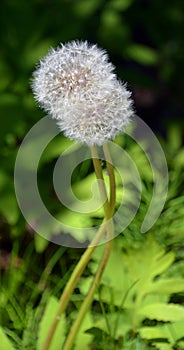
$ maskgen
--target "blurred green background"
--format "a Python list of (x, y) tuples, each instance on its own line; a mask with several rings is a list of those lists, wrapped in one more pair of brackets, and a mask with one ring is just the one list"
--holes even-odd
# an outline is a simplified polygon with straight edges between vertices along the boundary
[[(7, 238), (9, 234), (16, 236), (23, 232), (25, 223), (21, 220), (14, 193), (13, 176), (14, 163), (19, 145), (25, 134), (44, 114), (35, 103), (30, 87), (31, 76), (39, 59), (47, 53), (51, 46), (55, 47), (62, 43), (75, 39), (80, 39), (95, 43), (107, 50), (111, 60), (116, 67), (116, 72), (121, 79), (128, 82), (128, 86), (133, 93), (136, 113), (152, 127), (153, 131), (166, 137), (169, 125), (174, 124), (178, 125), (181, 132), (184, 126), (183, 115), (184, 67), (183, 63), (184, 55), (184, 2), (180, 0), (176, 1), (156, 0), (152, 1), (138, 0), (38, 0), (2, 0), (0, 13), (1, 37), (0, 64), (0, 113), (1, 117), (0, 140), (1, 167), (0, 174), (0, 214), (1, 243), (7, 247)], [(181, 142), (181, 138), (177, 142), (178, 132), (170, 139), (176, 144)]]
[[(6, 333), (17, 344), (24, 344), (23, 349), (34, 349), (37, 335), (39, 318), (42, 313), (37, 312), (34, 319), (35, 307), (41, 305), (42, 293), (45, 300), (42, 305), (48, 301), (48, 293), (58, 297), (81, 253), (81, 249), (60, 247), (44, 240), (29, 227), (22, 216), (18, 207), (14, 190), (14, 165), (18, 149), (24, 137), (31, 127), (45, 115), (35, 102), (30, 86), (32, 75), (36, 65), (51, 47), (56, 47), (61, 43), (77, 39), (86, 40), (106, 49), (119, 77), (126, 82), (133, 95), (136, 113), (147, 123), (158, 136), (166, 155), (169, 171), (169, 189), (166, 204), (162, 213), (150, 232), (168, 250), (173, 250), (176, 257), (176, 263), (170, 272), (172, 277), (183, 277), (184, 255), (183, 243), (184, 231), (184, 197), (183, 193), (184, 185), (183, 171), (184, 167), (184, 153), (183, 140), (184, 121), (183, 117), (184, 107), (184, 0), (178, 0), (16, 0), (1, 0), (0, 9), (0, 38), (1, 42), (0, 55), (0, 160), (0, 294), (0, 322), (6, 329)], [(142, 265), (148, 269), (148, 281), (150, 276), (149, 265), (151, 247), (156, 247), (152, 240), (145, 246), (148, 256), (144, 251), (147, 235), (141, 235), (140, 228), (152, 196), (153, 180), (151, 170), (145, 156), (138, 145), (134, 144), (121, 135), (118, 139), (118, 144), (126, 149), (138, 168), (142, 182), (142, 201), (137, 215), (124, 233), (118, 236), (118, 247), (136, 247), (140, 253), (141, 259), (137, 261), (135, 253), (135, 266), (142, 269)], [(83, 220), (82, 215), (73, 215), (64, 211), (59, 202), (52, 187), (52, 175), (55, 162), (69, 141), (60, 135), (48, 148), (40, 163), (38, 183), (41, 194), (52, 213), (58, 214), (70, 223)], [(79, 186), (78, 192), (85, 192), (90, 186), (89, 173), (93, 171), (89, 161), (74, 173), (73, 182)], [(85, 223), (94, 225), (102, 218), (88, 216)], [(184, 296), (182, 294), (171, 299), (172, 302), (183, 304)], [(109, 271), (119, 272), (121, 268), (118, 261), (117, 265), (110, 265)], [(75, 298), (73, 298), (73, 305), (69, 311), (75, 309)], [(78, 304), (79, 291), (74, 295)], [(89, 267), (85, 276), (92, 275)], [(136, 349), (149, 349), (136, 345)], [(117, 193), (122, 193), (122, 185)], [(113, 279), (115, 273), (108, 275)], [(130, 268), (134, 266), (131, 259)], [(26, 330), (30, 327), (30, 335)], [(171, 285), (175, 285), (171, 279)], [(18, 314), (22, 315), (20, 320)]]
[(133, 93), (137, 113), (157, 131), (157, 127), (162, 133), (170, 120), (178, 120), (183, 125), (182, 119), (183, 115), (184, 68), (183, 64), (184, 54), (184, 4), (182, 0), (175, 1), (157, 0), (152, 1), (136, 0), (57, 0), (50, 1), (36, 0), (26, 1), (22, 0), (1, 0), (1, 48), (0, 61), (1, 79), (0, 83), (1, 95), (0, 105), (1, 111), (1, 141), (10, 142), (11, 136), (21, 132), (22, 124), (31, 124), (40, 118), (41, 112), (36, 109), (30, 90), (30, 81), (32, 72), (39, 59), (46, 54), (51, 46), (56, 47), (59, 43), (77, 39), (87, 40), (104, 48), (108, 51), (110, 58), (117, 68), (117, 73), (122, 80), (128, 81), (129, 86)]

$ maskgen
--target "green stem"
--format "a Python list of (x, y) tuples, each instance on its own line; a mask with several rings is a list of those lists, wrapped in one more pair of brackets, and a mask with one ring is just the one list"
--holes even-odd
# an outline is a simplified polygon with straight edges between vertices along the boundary
[(95, 171), (96, 175), (96, 178), (100, 180), (98, 183), (99, 187), (100, 194), (103, 205), (104, 211), (104, 215), (106, 220), (108, 220), (111, 216), (111, 209), (109, 204), (108, 199), (106, 188), (103, 176), (103, 174), (100, 161), (99, 158), (98, 151), (96, 146), (91, 146), (90, 148), (91, 150), (92, 158)]
[(115, 207), (116, 201), (116, 185), (115, 180), (114, 169), (113, 167), (111, 158), (107, 144), (104, 144), (103, 147), (103, 149), (106, 161), (107, 170), (110, 180), (110, 206), (112, 211), (112, 215), (113, 215)]
[[(97, 179), (101, 180), (99, 183), (99, 188), (105, 214), (105, 218), (104, 222), (108, 220), (107, 225), (102, 224), (97, 233), (94, 239), (91, 243), (90, 247), (88, 247), (80, 259), (73, 272), (63, 292), (59, 301), (59, 306), (54, 320), (51, 326), (48, 334), (43, 345), (42, 350), (49, 350), (51, 343), (61, 316), (65, 310), (68, 304), (71, 295), (75, 287), (77, 282), (89, 261), (91, 256), (99, 242), (105, 231), (105, 230), (109, 231), (106, 227), (110, 225), (110, 219), (112, 215), (112, 207), (110, 207), (107, 196), (107, 192), (103, 178), (103, 175), (96, 146), (92, 146), (91, 149), (95, 171)], [(102, 261), (102, 266), (97, 274), (97, 280), (102, 275), (103, 269), (103, 259)], [(104, 255), (104, 260), (107, 255), (108, 250)], [(114, 188), (115, 191), (115, 185)]]
[(86, 314), (91, 304), (96, 290), (99, 285), (102, 275), (108, 260), (110, 253), (112, 244), (111, 240), (107, 242), (102, 260), (95, 276), (90, 287), (87, 295), (77, 315), (77, 317), (72, 327), (65, 343), (64, 346), (63, 350), (71, 350), (71, 349), (76, 338), (78, 332)]
[(71, 276), (63, 292), (59, 301), (59, 304), (56, 316), (49, 330), (49, 332), (45, 340), (42, 350), (48, 350), (50, 346), (52, 340), (61, 317), (67, 306), (69, 301), (69, 299), (74, 289), (77, 282), (85, 268), (91, 257), (91, 256), (100, 240), (100, 239), (104, 233), (106, 226), (104, 223), (99, 229), (94, 239), (91, 244), (91, 246), (87, 248), (83, 255), (82, 255)]
[[(109, 174), (110, 180), (110, 206), (108, 201), (104, 201), (103, 203), (105, 218), (107, 221), (107, 232), (109, 241), (106, 244), (106, 245), (103, 257), (99, 266), (96, 274), (90, 287), (87, 295), (80, 309), (76, 319), (71, 329), (64, 345), (63, 350), (71, 350), (83, 320), (92, 302), (96, 289), (99, 284), (110, 254), (112, 246), (112, 240), (114, 231), (114, 227), (113, 222), (111, 218), (114, 212), (115, 204), (115, 193), (116, 189), (115, 184), (114, 170), (111, 163), (110, 155), (106, 144), (104, 150), (105, 157), (107, 161), (107, 169)], [(91, 151), (93, 159), (94, 166), (97, 178), (103, 180), (103, 173), (101, 167), (98, 156), (97, 150), (94, 146), (91, 147)], [(102, 180), (99, 184), (99, 188), (102, 200), (107, 198), (107, 194), (105, 184)]]

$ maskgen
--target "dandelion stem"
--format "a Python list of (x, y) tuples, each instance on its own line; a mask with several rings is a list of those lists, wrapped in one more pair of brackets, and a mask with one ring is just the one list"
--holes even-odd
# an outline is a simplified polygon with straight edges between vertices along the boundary
[(110, 207), (112, 211), (112, 215), (113, 215), (115, 207), (116, 201), (116, 187), (114, 171), (110, 154), (108, 147), (108, 146), (105, 142), (103, 145), (104, 156), (105, 155), (107, 169), (110, 180)]
[[(115, 199), (115, 182), (113, 168), (110, 162), (110, 157), (107, 146), (105, 146), (104, 151), (105, 156), (107, 161), (107, 169), (109, 174), (110, 180), (110, 205), (109, 205), (106, 188), (103, 177), (103, 173), (99, 159), (97, 148), (92, 145), (91, 150), (94, 167), (97, 179), (101, 180), (99, 183), (99, 188), (104, 210), (104, 221), (100, 227), (94, 239), (91, 244), (86, 250), (80, 259), (73, 272), (60, 298), (57, 313), (47, 336), (44, 344), (42, 350), (49, 350), (50, 346), (58, 324), (61, 316), (65, 310), (68, 304), (71, 295), (75, 287), (77, 282), (89, 261), (93, 253), (101, 238), (107, 230), (108, 239), (112, 239), (113, 235), (113, 223), (111, 219), (110, 219), (114, 211)], [(103, 272), (106, 265), (111, 248), (111, 242), (109, 241), (106, 246), (102, 260), (88, 293), (79, 313), (76, 323), (69, 334), (63, 350), (70, 350), (74, 341), (81, 323), (81, 317), (83, 318), (87, 311), (90, 305), (97, 286), (99, 283)], [(68, 341), (69, 345), (66, 345)]]
[(77, 315), (77, 317), (71, 329), (64, 346), (63, 350), (70, 350), (72, 347), (78, 332), (80, 328), (86, 314), (91, 304), (96, 290), (99, 285), (102, 275), (108, 260), (111, 250), (112, 245), (112, 241), (111, 240), (107, 242), (103, 256), (103, 257), (100, 264), (96, 274), (89, 289), (86, 297), (83, 302), (81, 307)]
[(54, 335), (61, 316), (65, 310), (68, 304), (69, 300), (70, 297), (73, 291), (78, 280), (83, 272), (93, 253), (100, 239), (104, 233), (106, 228), (105, 222), (104, 224), (102, 224), (97, 233), (94, 239), (91, 243), (90, 248), (89, 246), (81, 257), (64, 289), (64, 290), (59, 301), (59, 304), (56, 316), (51, 326), (48, 334), (45, 340), (45, 342), (42, 348), (42, 350), (48, 350), (49, 348)]
[[(110, 206), (108, 200), (104, 202), (103, 206), (104, 208), (104, 214), (107, 221), (107, 237), (108, 241), (106, 245), (102, 259), (95, 276), (90, 287), (86, 296), (79, 311), (76, 319), (71, 329), (64, 345), (63, 350), (71, 350), (72, 347), (85, 316), (91, 304), (96, 290), (99, 285), (101, 278), (109, 257), (111, 251), (112, 245), (112, 240), (114, 232), (114, 227), (113, 222), (111, 218), (114, 212), (115, 204), (115, 190), (116, 192), (115, 181), (114, 170), (112, 166), (110, 156), (107, 145), (105, 145), (104, 150), (105, 157), (107, 162), (107, 169), (109, 174), (110, 180)], [(93, 162), (97, 178), (103, 180), (103, 175), (101, 166), (99, 161), (98, 154), (97, 150), (95, 146), (91, 147), (91, 151), (93, 159)], [(107, 197), (106, 187), (103, 181), (99, 183), (99, 187), (102, 200)]]
[(90, 147), (93, 161), (93, 163), (97, 179), (97, 180), (101, 180), (98, 182), (101, 198), (103, 205), (105, 219), (108, 220), (111, 216), (111, 209), (108, 200), (107, 192), (104, 180), (103, 175), (101, 164), (99, 158), (98, 151), (96, 146), (92, 146)]

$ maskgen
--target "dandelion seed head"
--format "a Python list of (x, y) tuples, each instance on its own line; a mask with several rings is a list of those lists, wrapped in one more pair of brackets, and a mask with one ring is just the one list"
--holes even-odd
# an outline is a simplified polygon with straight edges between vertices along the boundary
[(56, 50), (51, 49), (49, 53), (41, 60), (34, 74), (32, 88), (36, 99), (42, 108), (50, 114), (53, 118), (57, 120), (57, 124), (64, 135), (76, 141), (86, 142), (89, 146), (96, 144), (101, 145), (110, 139), (114, 139), (117, 134), (122, 132), (124, 126), (128, 124), (133, 114), (131, 95), (124, 84), (118, 80), (114, 71), (114, 67), (109, 61), (106, 52), (95, 45), (91, 45), (87, 42), (74, 41), (58, 47)]

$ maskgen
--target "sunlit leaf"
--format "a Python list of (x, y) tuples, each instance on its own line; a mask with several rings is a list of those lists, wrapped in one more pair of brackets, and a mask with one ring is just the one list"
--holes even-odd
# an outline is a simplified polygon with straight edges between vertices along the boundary
[(153, 345), (157, 348), (155, 349), (162, 350), (173, 350), (173, 346), (169, 344), (162, 342), (153, 342)]
[(0, 326), (0, 346), (2, 350), (15, 350), (11, 343), (9, 339), (5, 334), (2, 328)]
[(35, 248), (37, 253), (39, 253), (43, 252), (48, 245), (49, 241), (47, 240), (43, 237), (38, 234), (35, 234), (34, 238)]
[(175, 278), (172, 278), (168, 279), (162, 279), (158, 281), (156, 281), (151, 284), (150, 285), (147, 290), (147, 292), (162, 294), (167, 294), (178, 293), (184, 291), (184, 279)]
[(110, 335), (114, 337), (116, 339), (123, 336), (129, 331), (132, 329), (132, 325), (131, 318), (129, 314), (130, 313), (121, 313), (117, 312), (115, 313), (110, 313), (106, 314), (106, 316), (103, 315), (100, 317), (98, 319), (94, 324), (94, 326), (102, 330), (108, 334), (109, 334), (110, 331)]
[[(37, 350), (41, 350), (49, 330), (54, 319), (55, 318), (58, 307), (59, 302), (58, 301), (55, 297), (50, 297), (47, 304), (44, 314), (42, 318), (39, 326), (38, 337), (37, 346)], [(61, 350), (61, 347), (64, 340), (65, 334), (65, 328), (66, 326), (65, 321), (65, 317), (63, 314), (60, 319), (56, 330), (50, 347), (49, 350)]]
[(153, 303), (153, 304), (145, 306), (139, 309), (139, 315), (141, 315), (147, 318), (151, 319), (155, 319), (161, 321), (178, 321), (183, 320), (184, 323), (184, 307), (183, 307), (179, 305), (173, 304)]
[(90, 334), (85, 332), (93, 326), (93, 324), (91, 316), (89, 312), (85, 315), (85, 316), (81, 326), (78, 332), (74, 347), (74, 350), (89, 350), (89, 346), (93, 338), (94, 337)]
[(177, 322), (167, 323), (163, 325), (156, 325), (153, 327), (144, 327), (144, 326), (139, 329), (139, 333), (141, 336), (143, 338), (151, 340), (152, 339), (167, 339), (168, 342), (173, 345), (174, 344), (180, 339), (183, 337), (183, 321), (179, 321)]

